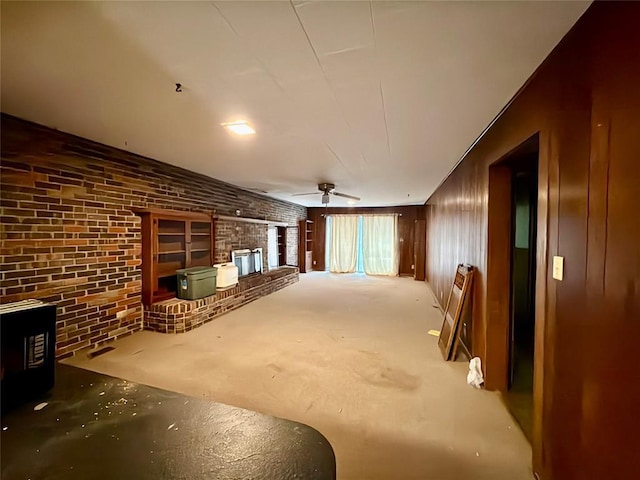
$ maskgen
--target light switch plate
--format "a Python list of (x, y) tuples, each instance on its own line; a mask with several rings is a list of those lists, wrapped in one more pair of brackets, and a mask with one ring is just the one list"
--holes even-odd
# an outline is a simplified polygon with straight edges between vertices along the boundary
[(563, 279), (563, 268), (564, 258), (560, 256), (554, 256), (553, 259), (553, 278), (557, 280), (562, 281)]

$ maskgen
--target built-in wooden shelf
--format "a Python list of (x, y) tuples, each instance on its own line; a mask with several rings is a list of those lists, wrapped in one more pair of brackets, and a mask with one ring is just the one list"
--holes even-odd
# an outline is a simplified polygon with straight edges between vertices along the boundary
[(313, 270), (312, 257), (312, 252), (314, 228), (314, 223), (310, 220), (301, 220), (299, 223), (299, 230), (298, 261), (300, 273), (305, 273)]
[(142, 219), (142, 301), (146, 306), (175, 296), (177, 289), (176, 270), (196, 266), (209, 266), (213, 265), (215, 239), (214, 220), (209, 214), (156, 209), (135, 211)]
[(277, 226), (276, 229), (277, 238), (278, 256), (278, 262), (279, 266), (287, 265), (287, 240), (286, 242), (287, 234), (287, 230), (286, 226)]

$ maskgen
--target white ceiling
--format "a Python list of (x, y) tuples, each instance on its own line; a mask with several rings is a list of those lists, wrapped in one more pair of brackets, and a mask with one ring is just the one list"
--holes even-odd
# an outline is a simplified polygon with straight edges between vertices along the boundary
[[(262, 189), (270, 195), (310, 206), (320, 205), (320, 196), (292, 197), (293, 193), (315, 191), (317, 182), (334, 182), (339, 191), (363, 197), (360, 206), (422, 204), (472, 143), (587, 8), (590, 2), (264, 2), (104, 2), (46, 3), (2, 1), (2, 111), (246, 187)], [(250, 138), (234, 138), (219, 124), (239, 119), (249, 120), (258, 133)], [(345, 205), (345, 200), (332, 196), (332, 205)], [(183, 83), (183, 93), (175, 93), (175, 82)]]

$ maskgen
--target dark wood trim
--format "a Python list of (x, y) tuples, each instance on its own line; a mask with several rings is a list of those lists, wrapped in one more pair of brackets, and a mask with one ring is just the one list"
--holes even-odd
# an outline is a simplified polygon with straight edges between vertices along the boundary
[(511, 170), (508, 166), (501, 164), (489, 166), (488, 228), (487, 269), (487, 319), (486, 340), (485, 385), (487, 389), (493, 390), (506, 391), (507, 385), (509, 358), (510, 293), (511, 257)]
[[(153, 264), (153, 249), (147, 248), (142, 248), (141, 255), (142, 259), (141, 266), (142, 285), (141, 292), (143, 304), (151, 304), (153, 296), (153, 282), (152, 278)], [(153, 245), (153, 229), (151, 215), (143, 215), (141, 219), (141, 245)]]
[(393, 213), (414, 218), (418, 218), (424, 207), (423, 205), (412, 205), (408, 206), (375, 207), (331, 207), (327, 208), (317, 207), (308, 207), (308, 213), (312, 212), (315, 214), (352, 214), (356, 215), (373, 214), (391, 214)]
[[(546, 294), (544, 299), (536, 295), (536, 307), (540, 303), (545, 303), (536, 315), (536, 342), (542, 337), (543, 348), (535, 350), (534, 357), (534, 381), (533, 458), (534, 471), (540, 474), (541, 478), (550, 479), (548, 456), (548, 452), (554, 447), (549, 445), (545, 446), (544, 440), (552, 430), (551, 425), (553, 417), (553, 406), (549, 400), (554, 398), (555, 380), (555, 374), (544, 375), (540, 373), (554, 371), (556, 361), (555, 357), (557, 341), (557, 282), (552, 279), (552, 265), (548, 259), (559, 252), (560, 177), (559, 148), (559, 139), (557, 134), (550, 131), (547, 140), (547, 191), (548, 195), (547, 222), (547, 247), (543, 265), (539, 265), (539, 269), (544, 269), (544, 276), (546, 283), (541, 292)], [(538, 438), (536, 428), (540, 429), (541, 438)], [(544, 158), (542, 150), (540, 158)]]
[(417, 281), (424, 281), (426, 277), (425, 263), (426, 241), (426, 220), (422, 219), (416, 219), (414, 222), (414, 263), (415, 267), (414, 272), (414, 279)]
[(536, 243), (536, 257), (535, 336), (533, 394), (532, 447), (532, 459), (534, 472), (542, 472), (543, 464), (542, 460), (543, 438), (544, 382), (546, 343), (545, 339), (547, 324), (547, 310), (546, 301), (547, 297), (548, 257), (549, 203), (549, 139), (547, 134), (541, 133), (539, 137), (538, 172), (538, 193)]
[(192, 220), (210, 222), (212, 218), (212, 215), (207, 213), (201, 212), (183, 211), (157, 208), (132, 208), (131, 211), (137, 215), (149, 214), (161, 217), (167, 219), (172, 219), (183, 220), (187, 219)]

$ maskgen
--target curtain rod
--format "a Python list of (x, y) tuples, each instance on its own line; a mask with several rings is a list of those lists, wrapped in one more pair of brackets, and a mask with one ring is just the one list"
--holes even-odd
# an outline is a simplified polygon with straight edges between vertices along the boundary
[(404, 215), (401, 213), (384, 213), (380, 214), (372, 213), (348, 213), (346, 214), (340, 213), (338, 214), (321, 214), (321, 217), (324, 217), (334, 215), (384, 215), (396, 215), (401, 217)]

